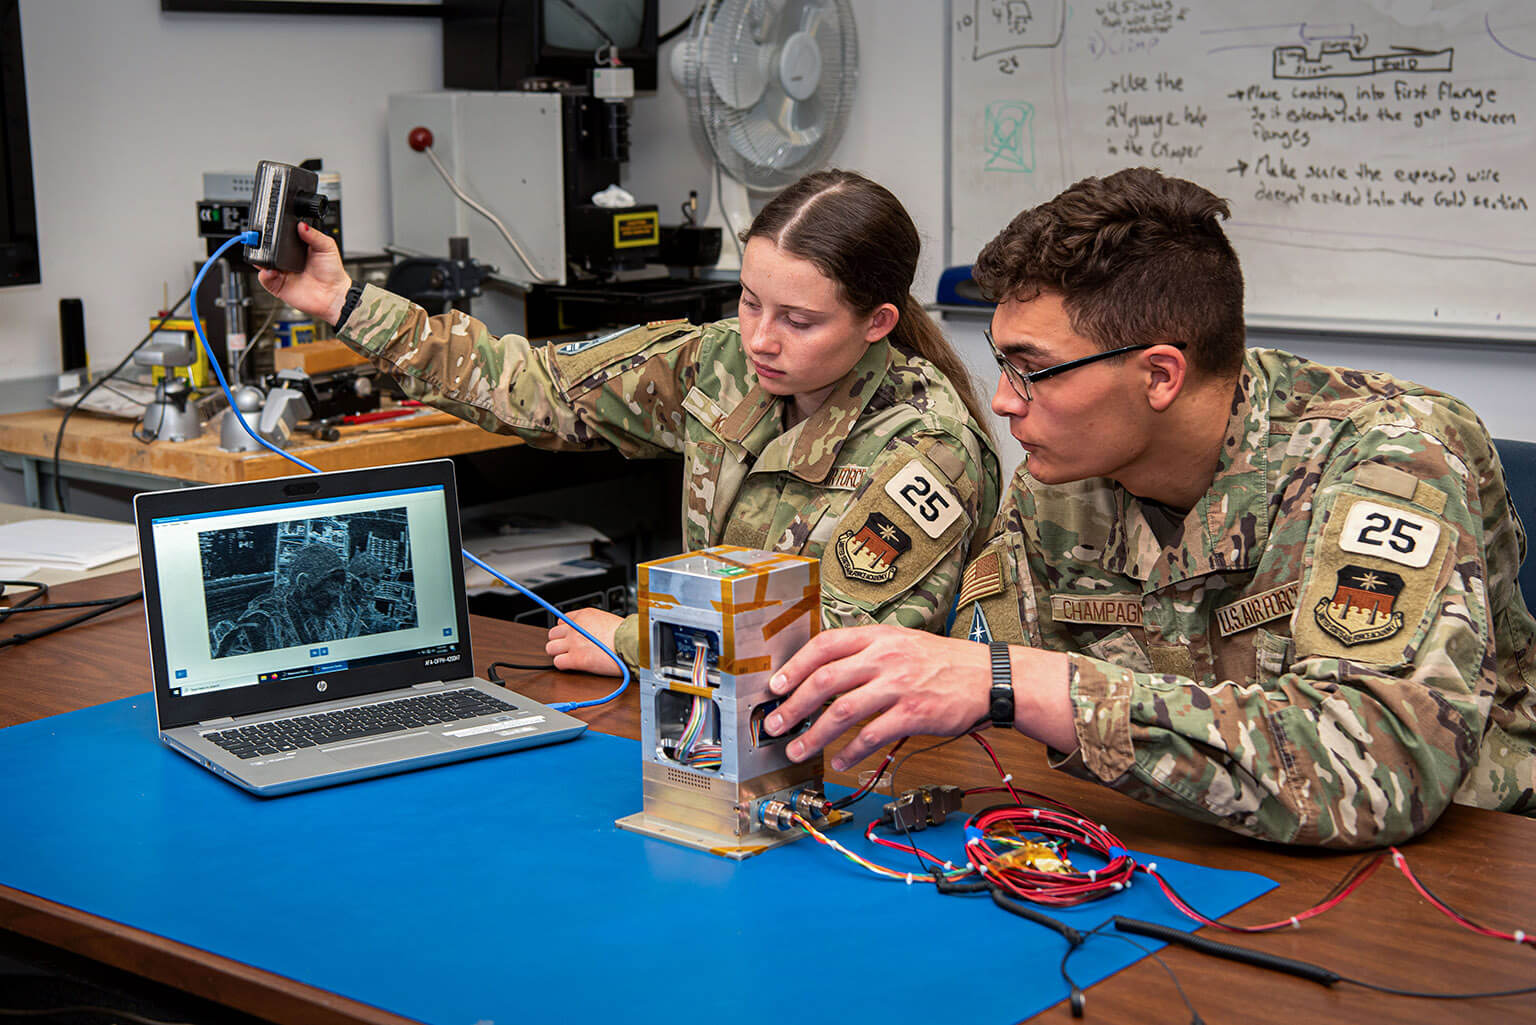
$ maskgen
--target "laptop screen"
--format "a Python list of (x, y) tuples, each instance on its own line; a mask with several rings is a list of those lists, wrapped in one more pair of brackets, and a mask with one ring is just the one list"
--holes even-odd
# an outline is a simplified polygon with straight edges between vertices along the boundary
[(141, 520), (140, 530), (153, 555), (145, 561), (146, 597), (154, 596), (151, 633), (158, 618), (157, 691), (171, 705), (195, 706), (198, 722), (212, 711), (239, 714), (470, 674), (462, 620), (461, 573), (449, 516), (458, 514), (449, 483), (375, 490), (338, 488), (290, 500), (259, 483), (212, 489), (234, 499), (226, 508), (176, 509)]

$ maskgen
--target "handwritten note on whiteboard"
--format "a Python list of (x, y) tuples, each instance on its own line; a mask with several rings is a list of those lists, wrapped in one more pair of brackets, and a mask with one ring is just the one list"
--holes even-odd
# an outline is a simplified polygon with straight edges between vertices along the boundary
[(1228, 228), (1245, 266), (1250, 319), (1468, 325), (1494, 336), (1536, 336), (1536, 5), (1525, 0), (1116, 0), (951, 0), (949, 263), (967, 262), (1010, 218), (1082, 178), (1142, 164), (1198, 182), (1232, 203)]

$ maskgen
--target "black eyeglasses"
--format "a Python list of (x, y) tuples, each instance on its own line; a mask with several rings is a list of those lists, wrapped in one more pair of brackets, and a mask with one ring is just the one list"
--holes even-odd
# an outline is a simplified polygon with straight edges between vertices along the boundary
[(989, 329), (984, 329), (983, 334), (999, 367), (1015, 392), (1027, 402), (1033, 402), (1032, 383), (1108, 358), (1151, 348), (1157, 345), (1167, 344), (1181, 350), (1187, 347), (1185, 342), (1158, 342), (1137, 344), (1097, 353), (1051, 366), (1038, 371), (1029, 372), (1021, 370), (1010, 362), (997, 347)]

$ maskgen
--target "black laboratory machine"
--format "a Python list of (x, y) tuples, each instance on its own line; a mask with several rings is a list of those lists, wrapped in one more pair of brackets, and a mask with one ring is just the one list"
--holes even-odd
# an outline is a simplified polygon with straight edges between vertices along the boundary
[(692, 269), (716, 262), (719, 231), (663, 232), (661, 207), (624, 191), (621, 172), (630, 155), (630, 103), (637, 90), (655, 89), (657, 0), (449, 0), (444, 6), (444, 91), (391, 95), (388, 104), (390, 200), (396, 254), (445, 259), (445, 270), (464, 256), (491, 269), (472, 311), (493, 329), (543, 338), (671, 317), (708, 321), (729, 314), (739, 286), (701, 276)]

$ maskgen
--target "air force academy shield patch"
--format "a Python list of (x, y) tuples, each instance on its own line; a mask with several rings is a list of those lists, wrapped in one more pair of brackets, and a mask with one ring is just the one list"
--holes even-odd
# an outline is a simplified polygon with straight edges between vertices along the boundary
[(899, 558), (911, 549), (912, 541), (891, 519), (879, 512), (870, 512), (863, 526), (856, 532), (844, 530), (835, 541), (835, 550), (840, 565), (846, 577), (875, 583), (883, 583), (895, 577)]

